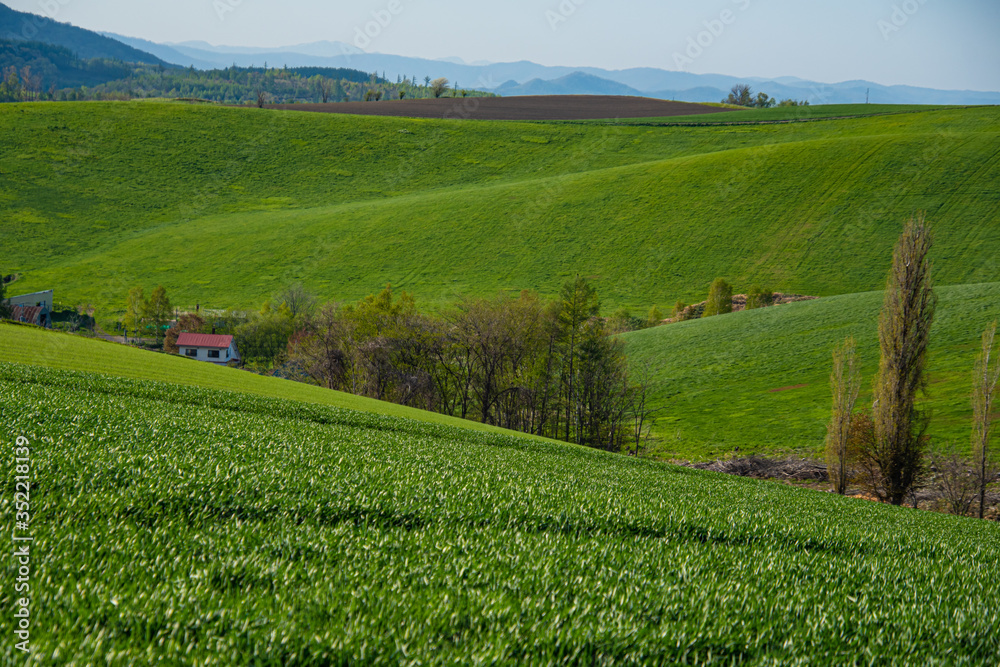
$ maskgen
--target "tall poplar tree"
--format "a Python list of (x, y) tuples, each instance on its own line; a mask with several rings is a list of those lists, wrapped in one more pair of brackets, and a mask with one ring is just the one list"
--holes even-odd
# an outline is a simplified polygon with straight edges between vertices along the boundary
[(916, 394), (926, 386), (924, 373), (929, 336), (937, 301), (932, 289), (929, 253), (932, 243), (929, 226), (922, 215), (909, 221), (896, 245), (884, 295), (884, 302), (879, 322), (880, 366), (873, 387), (873, 415), (875, 426), (875, 459), (881, 476), (878, 494), (893, 504), (900, 505), (919, 481), (924, 471), (926, 421), (915, 407)]

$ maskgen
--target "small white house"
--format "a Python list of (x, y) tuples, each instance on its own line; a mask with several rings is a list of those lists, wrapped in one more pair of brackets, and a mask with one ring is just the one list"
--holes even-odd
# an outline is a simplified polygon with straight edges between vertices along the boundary
[(234, 361), (238, 362), (240, 358), (233, 337), (229, 335), (223, 335), (188, 333), (179, 333), (177, 341), (177, 345), (181, 356), (222, 365)]

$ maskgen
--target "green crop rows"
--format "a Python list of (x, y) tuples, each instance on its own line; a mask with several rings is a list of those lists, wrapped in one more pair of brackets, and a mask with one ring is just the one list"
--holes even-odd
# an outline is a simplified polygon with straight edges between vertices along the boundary
[[(3, 363), (0, 368), (0, 439), (7, 448), (18, 435), (32, 441), (35, 554), (45, 554), (32, 590), (35, 661), (113, 664), (472, 664), (521, 663), (992, 664), (999, 654), (1000, 526), (913, 511), (532, 440), (276, 399)], [(13, 481), (6, 475), (0, 507), (7, 526), (13, 513)], [(3, 586), (0, 608), (13, 609), (12, 587)], [(14, 559), (4, 559), (5, 582), (15, 575)], [(0, 650), (10, 662), (16, 658), (10, 640)]]

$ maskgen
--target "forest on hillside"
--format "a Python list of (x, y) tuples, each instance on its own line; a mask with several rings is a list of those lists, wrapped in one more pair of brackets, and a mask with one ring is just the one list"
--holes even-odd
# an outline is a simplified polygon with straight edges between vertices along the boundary
[(347, 68), (287, 67), (233, 67), (211, 70), (130, 63), (104, 58), (80, 59), (68, 48), (35, 42), (0, 40), (0, 102), (103, 100), (120, 100), (154, 98), (196, 99), (231, 104), (242, 104), (371, 101), (394, 99), (417, 99), (444, 96), (483, 96), (482, 92), (449, 88), (446, 80), (426, 76), (422, 79), (398, 77), (394, 83), (382, 75)]

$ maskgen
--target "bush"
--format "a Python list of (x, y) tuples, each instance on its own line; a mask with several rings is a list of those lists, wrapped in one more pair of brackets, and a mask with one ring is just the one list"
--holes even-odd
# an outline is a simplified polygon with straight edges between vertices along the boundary
[(757, 285), (753, 285), (748, 292), (745, 306), (746, 310), (756, 309), (771, 306), (774, 302), (774, 295), (773, 291), (767, 288), (762, 288)]
[(664, 318), (662, 314), (654, 304), (651, 308), (648, 314), (645, 326), (647, 327), (653, 327), (661, 325)]
[(936, 492), (946, 511), (959, 516), (968, 516), (979, 497), (979, 481), (976, 469), (972, 462), (960, 455), (954, 444), (949, 444), (931, 457), (932, 487)]
[(620, 333), (624, 333), (641, 329), (648, 325), (643, 319), (633, 316), (627, 308), (623, 307), (615, 311), (609, 319), (607, 323), (609, 332), (615, 334)]

